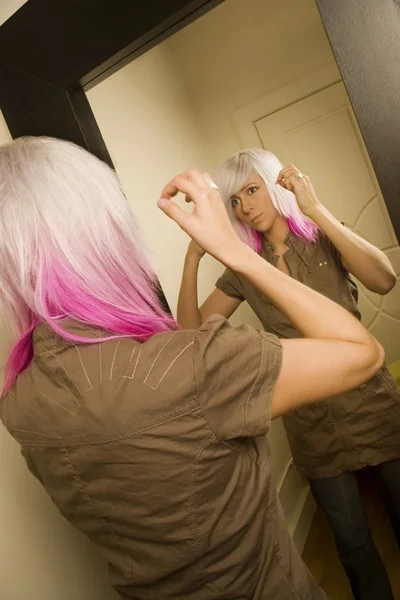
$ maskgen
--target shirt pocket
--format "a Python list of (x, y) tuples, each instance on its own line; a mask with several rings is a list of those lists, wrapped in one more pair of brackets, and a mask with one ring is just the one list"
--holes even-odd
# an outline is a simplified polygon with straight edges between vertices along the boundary
[(329, 256), (320, 249), (316, 258), (309, 267), (302, 272), (300, 281), (308, 287), (341, 305), (343, 304), (344, 298), (348, 296), (349, 292), (345, 291), (346, 281), (345, 274), (340, 271), (340, 267), (335, 262), (333, 257)]
[(320, 249), (317, 255), (310, 265), (304, 269), (300, 276), (302, 283), (321, 293), (327, 292), (332, 286), (332, 280), (335, 279), (335, 266), (333, 263), (331, 258), (324, 252)]
[(331, 398), (326, 400), (298, 407), (283, 416), (283, 421), (294, 459), (305, 443), (308, 444), (320, 436), (325, 428), (331, 426), (332, 422), (332, 417), (330, 409)]
[(377, 409), (382, 409), (385, 400), (391, 403), (395, 401), (400, 404), (400, 393), (398, 387), (385, 364), (372, 379), (361, 385), (358, 388), (365, 400), (377, 399), (376, 405)]
[(389, 372), (385, 365), (371, 380), (358, 387), (361, 402), (357, 414), (359, 421), (358, 430), (365, 440), (369, 440), (371, 445), (377, 445), (383, 448), (394, 443), (398, 446), (400, 422), (400, 393), (395, 382)]

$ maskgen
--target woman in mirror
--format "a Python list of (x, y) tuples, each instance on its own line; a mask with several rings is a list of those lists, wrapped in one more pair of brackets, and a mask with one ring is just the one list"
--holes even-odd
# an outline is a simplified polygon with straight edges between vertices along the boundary
[[(366, 466), (373, 466), (384, 495), (394, 532), (400, 546), (400, 400), (397, 388), (385, 365), (372, 379), (351, 391), (328, 399), (320, 403), (296, 409), (285, 415), (284, 422), (294, 462), (309, 480), (314, 497), (327, 515), (334, 533), (339, 555), (357, 600), (392, 600), (393, 596), (386, 570), (372, 538), (366, 519), (355, 473)], [(396, 276), (385, 254), (346, 228), (330, 214), (317, 197), (309, 178), (292, 165), (285, 169), (272, 153), (259, 149), (240, 151), (227, 160), (220, 169), (216, 180), (231, 221), (239, 237), (268, 264), (334, 301), (359, 320), (360, 314), (357, 305), (358, 291), (349, 274), (355, 275), (370, 291), (385, 295), (395, 286)], [(229, 318), (243, 301), (247, 301), (267, 331), (285, 339), (298, 339), (302, 334), (297, 327), (264, 292), (262, 286), (255, 285), (241, 272), (228, 268), (217, 282), (215, 289), (199, 309), (197, 298), (197, 272), (204, 250), (192, 240), (187, 253), (178, 307), (178, 321), (185, 328), (197, 328), (213, 314), (220, 314)], [(314, 314), (316, 320), (322, 317), (321, 313)]]
[[(198, 329), (182, 330), (162, 308), (156, 293), (154, 270), (143, 250), (143, 243), (115, 173), (94, 156), (68, 142), (46, 138), (24, 138), (0, 148), (0, 303), (14, 324), (18, 336), (8, 360), (0, 412), (4, 425), (19, 443), (28, 466), (66, 519), (95, 543), (109, 563), (111, 583), (123, 599), (250, 600), (323, 600), (327, 598), (306, 568), (291, 541), (272, 480), (266, 436), (271, 420), (292, 410), (361, 385), (381, 368), (384, 358), (382, 347), (350, 312), (272, 266), (239, 239), (232, 226), (220, 196), (209, 176), (193, 170), (175, 178), (165, 188), (158, 206), (175, 221), (204, 249), (259, 290), (298, 330), (302, 339), (285, 339), (245, 326), (232, 329), (223, 317), (212, 317)], [(172, 198), (179, 192), (185, 193), (195, 205), (191, 215), (181, 210)]]

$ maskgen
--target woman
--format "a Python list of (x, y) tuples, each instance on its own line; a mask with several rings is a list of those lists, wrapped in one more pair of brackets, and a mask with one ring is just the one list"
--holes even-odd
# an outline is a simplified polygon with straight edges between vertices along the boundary
[[(272, 419), (298, 406), (353, 388), (372, 376), (383, 363), (383, 349), (355, 318), (339, 306), (276, 270), (240, 241), (233, 230), (220, 197), (208, 175), (193, 171), (175, 178), (164, 190), (158, 206), (179, 224), (204, 249), (259, 288), (293, 322), (305, 339), (285, 341), (246, 326), (233, 330), (222, 317), (213, 317), (198, 330), (182, 331), (161, 308), (156, 296), (154, 272), (142, 249), (143, 245), (115, 174), (105, 164), (71, 143), (45, 138), (25, 138), (0, 148), (0, 291), (3, 308), (11, 315), (19, 336), (7, 362), (1, 417), (9, 432), (19, 441), (28, 465), (62, 513), (75, 527), (89, 536), (109, 562), (111, 582), (123, 599), (246, 600), (324, 600), (325, 596), (307, 570), (291, 543), (273, 485), (265, 437)], [(190, 216), (171, 200), (180, 190), (195, 203)]]
[[(313, 406), (302, 407), (287, 414), (284, 421), (294, 461), (309, 479), (315, 499), (327, 514), (334, 532), (339, 554), (357, 600), (388, 600), (393, 598), (388, 577), (367, 525), (357, 484), (355, 472), (368, 465), (373, 466), (382, 485), (394, 531), (400, 545), (400, 403), (398, 389), (385, 366), (375, 377), (355, 390)], [(256, 149), (239, 152), (227, 160), (220, 169), (217, 182), (231, 220), (240, 237), (258, 252), (267, 263), (326, 296), (360, 319), (357, 303), (358, 292), (348, 273), (353, 274), (370, 290), (380, 294), (388, 293), (397, 279), (385, 254), (341, 225), (319, 201), (309, 178), (303, 175), (293, 166), (283, 169), (276, 156), (264, 150)], [(243, 301), (247, 300), (267, 331), (285, 339), (298, 338), (301, 334), (297, 326), (263, 292), (261, 286), (254, 286), (244, 274), (229, 267), (218, 281), (214, 290), (199, 310), (197, 300), (197, 273), (203, 250), (192, 241), (187, 254), (178, 308), (178, 322), (185, 328), (197, 328), (212, 314), (217, 313), (229, 318)]]

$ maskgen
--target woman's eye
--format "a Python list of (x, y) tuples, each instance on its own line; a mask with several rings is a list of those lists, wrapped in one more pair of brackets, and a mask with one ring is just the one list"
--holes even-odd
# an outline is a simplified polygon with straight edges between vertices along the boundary
[(257, 187), (253, 186), (251, 186), (248, 190), (248, 191), (250, 195), (254, 194), (257, 190)]
[(231, 203), (232, 201), (232, 205), (234, 208), (238, 206), (240, 202), (238, 198), (232, 198)]

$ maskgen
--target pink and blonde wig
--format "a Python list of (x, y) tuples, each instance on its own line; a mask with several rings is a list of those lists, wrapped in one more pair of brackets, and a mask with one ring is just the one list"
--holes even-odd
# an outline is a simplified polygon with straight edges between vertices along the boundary
[[(0, 147), (0, 299), (2, 311), (8, 314), (15, 327), (18, 337), (6, 364), (4, 393), (12, 386), (20, 373), (28, 367), (33, 357), (32, 332), (39, 323), (45, 323), (64, 339), (75, 342), (92, 343), (117, 337), (130, 337), (143, 341), (158, 333), (176, 329), (177, 325), (173, 318), (164, 312), (157, 295), (157, 281), (130, 209), (115, 173), (104, 163), (83, 149), (69, 142), (43, 137), (26, 137)], [(67, 332), (62, 325), (67, 318), (105, 330), (105, 338), (82, 338)]]
[(248, 149), (237, 152), (223, 163), (216, 176), (216, 182), (227, 209), (229, 215), (238, 236), (254, 250), (259, 253), (262, 246), (262, 234), (249, 226), (236, 216), (231, 203), (231, 197), (244, 187), (252, 173), (256, 173), (261, 177), (265, 184), (273, 205), (281, 216), (286, 218), (289, 228), (294, 235), (311, 243), (318, 239), (318, 227), (303, 215), (298, 206), (294, 194), (278, 185), (276, 181), (282, 165), (276, 156), (270, 152), (263, 149)]

